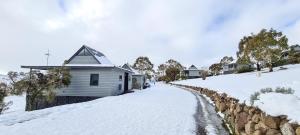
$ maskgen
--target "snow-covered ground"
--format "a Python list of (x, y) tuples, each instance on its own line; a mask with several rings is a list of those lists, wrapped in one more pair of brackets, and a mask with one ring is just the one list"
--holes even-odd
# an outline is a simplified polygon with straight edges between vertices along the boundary
[(258, 77), (258, 73), (254, 72), (239, 74), (235, 74), (215, 76), (206, 78), (206, 80), (198, 79), (192, 79), (174, 82), (176, 84), (180, 84), (193, 86), (197, 86), (210, 89), (215, 90), (221, 93), (226, 93), (233, 97), (239, 99), (241, 103), (245, 101), (249, 106), (250, 96), (255, 92), (261, 91), (259, 89), (270, 87), (270, 88), (283, 87), (289, 87), (296, 91), (293, 95), (286, 95), (275, 93), (264, 94), (260, 95), (259, 100), (255, 102), (254, 106), (257, 106), (269, 114), (274, 116), (281, 115), (288, 115), (288, 118), (299, 123), (300, 123), (300, 75), (300, 64), (296, 65), (289, 65), (283, 66), (289, 69), (283, 70), (278, 70), (281, 68), (275, 68), (274, 72), (270, 73), (266, 71), (262, 73), (260, 77)]
[(195, 121), (193, 116), (195, 113), (197, 103), (194, 95), (187, 91), (167, 85), (161, 84), (152, 87), (152, 88), (123, 95), (103, 98), (88, 102), (61, 106), (36, 111), (28, 112), (19, 111), (7, 113), (0, 115), (0, 128), (1, 134), (10, 135), (63, 135), (72, 135), (76, 134), (85, 135), (98, 135), (100, 134), (111, 135), (185, 135), (194, 134), (196, 127)]
[(12, 103), (9, 107), (9, 109), (5, 111), (4, 110), (4, 114), (11, 113), (21, 113), (25, 112), (26, 98), (26, 96), (24, 95), (20, 96), (9, 96), (5, 97), (4, 102), (8, 103), (9, 102), (11, 101)]

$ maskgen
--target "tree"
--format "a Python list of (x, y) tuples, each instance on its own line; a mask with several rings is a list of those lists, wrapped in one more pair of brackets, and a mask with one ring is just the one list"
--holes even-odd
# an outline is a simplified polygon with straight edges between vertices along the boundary
[[(185, 76), (181, 74), (184, 69), (184, 68), (178, 61), (171, 59), (167, 61), (166, 60), (165, 64), (163, 64), (159, 65), (158, 70), (160, 72), (164, 73), (166, 74), (158, 79), (161, 80), (168, 82), (181, 79), (185, 79), (186, 78)], [(168, 74), (167, 72), (168, 70)]]
[(224, 65), (229, 64), (234, 60), (233, 57), (225, 56), (221, 59), (220, 63), (223, 67)]
[(222, 68), (220, 63), (214, 63), (216, 64), (212, 64), (209, 68), (210, 72), (211, 70), (214, 75), (218, 75), (220, 72)]
[(159, 75), (164, 76), (165, 74), (165, 73), (167, 66), (166, 64), (161, 64), (159, 65), (157, 70)]
[(13, 103), (11, 102), (7, 102), (9, 103), (4, 102), (4, 98), (8, 95), (8, 89), (9, 89), (6, 83), (1, 82), (0, 85), (0, 114), (1, 114), (10, 107), (7, 107), (11, 104)]
[(256, 63), (257, 67), (257, 70), (260, 71), (260, 67), (261, 63), (266, 63), (267, 67), (268, 67), (270, 72), (274, 71), (273, 70), (273, 64), (279, 60), (281, 56), (281, 54), (284, 50), (288, 49), (288, 40), (285, 35), (282, 34), (282, 32), (277, 32), (276, 30), (272, 29), (271, 28), (268, 32), (266, 29), (262, 29), (259, 33), (255, 35), (253, 34), (250, 36), (245, 37), (240, 41), (239, 46), (239, 51), (237, 52), (238, 62), (241, 63), (252, 63), (250, 62)]
[(174, 81), (179, 79), (178, 76), (180, 74), (180, 70), (178, 68), (174, 67), (169, 67), (168, 69), (167, 67), (166, 74), (167, 79), (166, 82)]
[(151, 62), (148, 57), (145, 57), (142, 56), (138, 57), (133, 65), (133, 68), (139, 71), (140, 73), (144, 74), (148, 73), (146, 74), (152, 73), (154, 72), (153, 68), (154, 66)]
[(171, 59), (167, 61), (166, 64), (166, 65), (169, 69), (170, 67), (179, 69), (181, 71), (185, 70), (184, 69), (184, 68), (178, 61)]
[(297, 43), (296, 45), (293, 45), (291, 46), (289, 51), (288, 52), (288, 63), (293, 64), (295, 64), (300, 63), (300, 53), (295, 50), (296, 47), (300, 47)]
[[(32, 71), (29, 73), (23, 74), (19, 74), (15, 72), (10, 72), (9, 75), (11, 76), (11, 80), (13, 84), (13, 88), (12, 86), (13, 91), (17, 93), (21, 93), (26, 92), (27, 96), (27, 100), (26, 111), (30, 111), (34, 109), (34, 105), (40, 97), (41, 98), (46, 98), (48, 102), (49, 101), (51, 102), (54, 98), (56, 94), (56, 90), (65, 87), (67, 87), (70, 83), (71, 76), (68, 69), (64, 67), (59, 67), (61, 68), (56, 68), (48, 70), (45, 74), (39, 71)], [(22, 79), (18, 79), (21, 75)]]

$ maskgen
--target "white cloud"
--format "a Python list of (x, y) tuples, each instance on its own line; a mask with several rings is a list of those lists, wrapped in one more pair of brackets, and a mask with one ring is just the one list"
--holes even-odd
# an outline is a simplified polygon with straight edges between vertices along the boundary
[(0, 34), (2, 41), (0, 53), (0, 68), (5, 71), (12, 70), (18, 70), (20, 64), (35, 65), (45, 64), (45, 58), (44, 54), (49, 48), (52, 54), (50, 58), (50, 64), (59, 64), (64, 60), (69, 58), (82, 44), (86, 44), (106, 54), (111, 60), (117, 64), (121, 64), (127, 61), (133, 62), (135, 58), (141, 55), (149, 56), (156, 65), (162, 63), (168, 59), (172, 58), (181, 62), (185, 65), (194, 64), (198, 66), (206, 66), (219, 60), (222, 56), (227, 55), (235, 56), (239, 40), (242, 36), (258, 31), (263, 28), (274, 28), (283, 31), (290, 39), (290, 43), (299, 43), (300, 25), (300, 14), (299, 10), (300, 2), (296, 0), (284, 0), (248, 1), (230, 0), (221, 3), (219, 0), (188, 0), (184, 1), (180, 0), (154, 0), (150, 1), (132, 0), (75, 0), (39, 1), (29, 0), (27, 1), (17, 0), (1, 2), (0, 9)]

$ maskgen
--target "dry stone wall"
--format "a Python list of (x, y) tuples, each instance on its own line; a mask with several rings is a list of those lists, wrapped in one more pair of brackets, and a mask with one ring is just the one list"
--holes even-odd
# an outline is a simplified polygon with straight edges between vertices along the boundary
[(289, 122), (286, 115), (278, 116), (271, 116), (267, 114), (258, 108), (257, 107), (249, 106), (239, 102), (237, 99), (230, 97), (225, 93), (221, 94), (213, 90), (205, 89), (205, 88), (174, 84), (181, 87), (188, 88), (192, 90), (197, 91), (206, 96), (210, 98), (214, 103), (217, 111), (224, 114), (224, 120), (230, 127), (234, 134), (239, 135), (300, 135), (300, 127), (297, 123), (293, 123)]

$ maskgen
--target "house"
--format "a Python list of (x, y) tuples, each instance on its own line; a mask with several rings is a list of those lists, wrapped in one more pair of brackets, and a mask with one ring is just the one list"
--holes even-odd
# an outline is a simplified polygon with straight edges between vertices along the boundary
[(146, 77), (145, 75), (140, 73), (132, 67), (127, 63), (123, 65), (122, 68), (127, 69), (133, 72), (132, 77), (132, 88), (135, 89), (143, 89), (144, 86), (146, 81)]
[(222, 70), (223, 74), (228, 74), (237, 73), (238, 71), (239, 70), (243, 68), (247, 68), (251, 69), (255, 68), (254, 65), (250, 64), (239, 64), (235, 62), (232, 62), (228, 64), (224, 64), (222, 67)]
[(187, 78), (187, 79), (200, 78), (201, 76), (201, 72), (204, 71), (199, 69), (195, 66), (193, 65), (192, 64), (189, 68), (184, 70), (184, 73)]
[(224, 64), (222, 68), (223, 74), (231, 74), (236, 72), (237, 70), (238, 64), (234, 62), (228, 64)]
[[(54, 103), (48, 106), (49, 103), (36, 103), (42, 106), (36, 106), (35, 110), (36, 109), (41, 109), (46, 107), (59, 105), (80, 102), (87, 101), (98, 98), (109, 96), (113, 96), (122, 94), (128, 92), (132, 87), (132, 71), (130, 70), (119, 67), (111, 63), (109, 59), (102, 53), (85, 45), (84, 45), (72, 56), (67, 60), (65, 65), (70, 71), (71, 76), (72, 76), (70, 85), (66, 88), (58, 89), (56, 93), (56, 99)], [(27, 68), (31, 70), (46, 70), (61, 66), (20, 66), (23, 68)]]
[(293, 50), (294, 52), (299, 54), (300, 52), (300, 46), (298, 45), (293, 45), (289, 47), (289, 50), (284, 51), (282, 54), (282, 59), (287, 60), (290, 52), (291, 51)]

